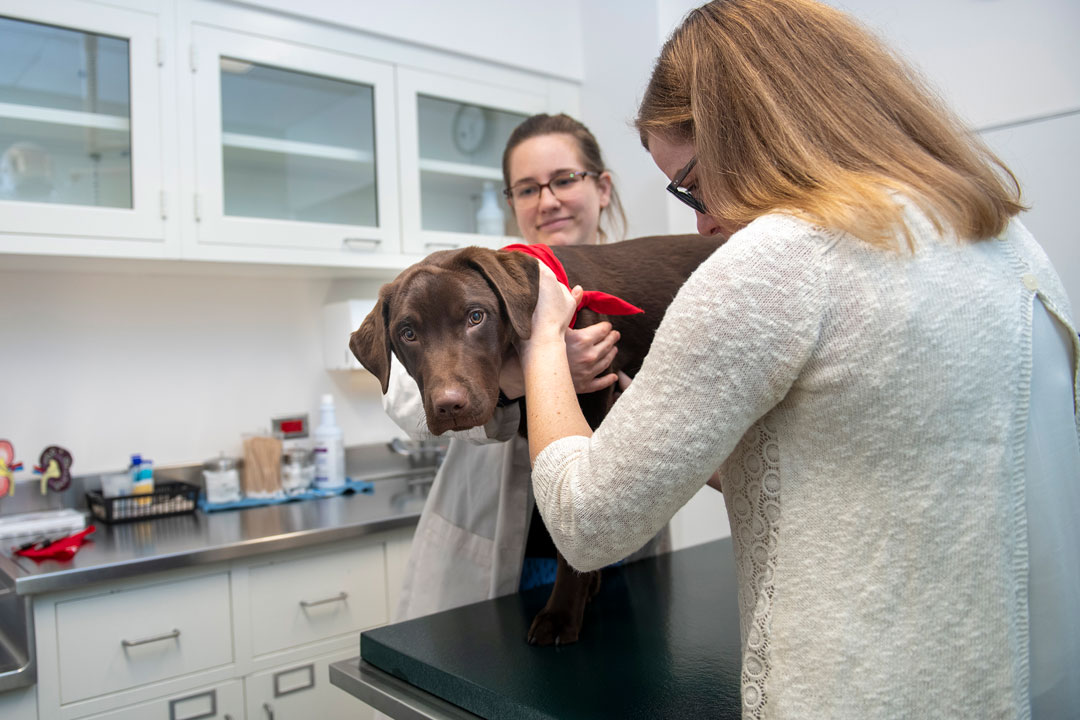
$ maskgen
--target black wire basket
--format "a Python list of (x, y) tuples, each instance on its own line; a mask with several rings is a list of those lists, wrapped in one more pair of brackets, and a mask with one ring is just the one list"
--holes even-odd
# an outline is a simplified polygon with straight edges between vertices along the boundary
[(153, 493), (105, 498), (100, 490), (89, 491), (86, 495), (89, 508), (95, 518), (109, 524), (137, 521), (190, 513), (196, 510), (200, 487), (183, 482), (174, 481), (168, 482), (156, 483)]

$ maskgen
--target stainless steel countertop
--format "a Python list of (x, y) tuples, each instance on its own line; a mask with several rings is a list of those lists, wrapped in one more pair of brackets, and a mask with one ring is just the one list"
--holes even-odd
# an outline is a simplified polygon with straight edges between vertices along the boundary
[(13, 587), (16, 594), (21, 596), (52, 592), (151, 573), (252, 556), (258, 554), (347, 540), (416, 523), (424, 498), (422, 490), (405, 477), (382, 479), (374, 483), (374, 492), (243, 509), (175, 516), (140, 522), (109, 525), (95, 521), (96, 530), (71, 561), (36, 561), (11, 554), (9, 547), (0, 551), (0, 587)]

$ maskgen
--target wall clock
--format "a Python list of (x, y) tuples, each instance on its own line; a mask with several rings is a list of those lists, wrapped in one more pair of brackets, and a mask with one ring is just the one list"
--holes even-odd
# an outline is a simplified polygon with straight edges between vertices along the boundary
[(455, 114), (453, 121), (453, 137), (454, 143), (458, 150), (465, 154), (472, 154), (481, 146), (485, 138), (487, 127), (486, 114), (482, 108), (472, 105), (462, 105)]

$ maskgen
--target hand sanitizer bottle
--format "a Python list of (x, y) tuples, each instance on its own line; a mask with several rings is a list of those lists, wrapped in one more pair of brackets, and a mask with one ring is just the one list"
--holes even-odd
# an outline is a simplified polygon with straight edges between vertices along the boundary
[(345, 486), (345, 456), (342, 430), (336, 423), (334, 399), (332, 394), (324, 394), (321, 399), (320, 412), (320, 422), (313, 434), (314, 440), (314, 454), (315, 470), (314, 487), (321, 489), (335, 489)]
[(505, 235), (505, 217), (499, 202), (494, 183), (490, 181), (484, 181), (481, 204), (476, 216), (476, 225), (478, 234), (501, 236)]

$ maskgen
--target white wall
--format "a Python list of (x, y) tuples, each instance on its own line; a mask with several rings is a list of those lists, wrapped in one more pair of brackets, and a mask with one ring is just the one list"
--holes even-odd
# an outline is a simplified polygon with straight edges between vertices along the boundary
[(1080, 299), (1080, 237), (1072, 219), (1075, 194), (1080, 190), (1080, 41), (1080, 3), (1075, 0), (910, 0), (901, 4), (876, 0), (834, 0), (830, 3), (850, 12), (879, 34), (925, 77), (930, 84), (1012, 169), (1020, 181), (1025, 203), (1032, 209), (1021, 217), (1053, 261), (1075, 308)]
[[(338, 419), (348, 444), (383, 441), (399, 433), (381, 410), (379, 383), (367, 372), (329, 372), (322, 370), (321, 306), (332, 296), (335, 283), (329, 280), (103, 272), (0, 272), (0, 325), (5, 343), (0, 358), (0, 436), (12, 440), (19, 460), (30, 466), (45, 445), (58, 444), (72, 451), (77, 475), (125, 467), (130, 453), (139, 452), (159, 465), (202, 461), (223, 452), (239, 454), (242, 433), (268, 428), (271, 416), (306, 411), (317, 424), (320, 394), (331, 393), (336, 397)], [(356, 294), (375, 293), (369, 283)]]
[(659, 19), (655, 2), (648, 0), (586, 0), (581, 7), (582, 26), (591, 29), (585, 49), (585, 79), (582, 85), (581, 120), (598, 139), (627, 215), (627, 238), (668, 233), (668, 224), (663, 179), (642, 146), (633, 125), (637, 107), (645, 88), (655, 55)]

